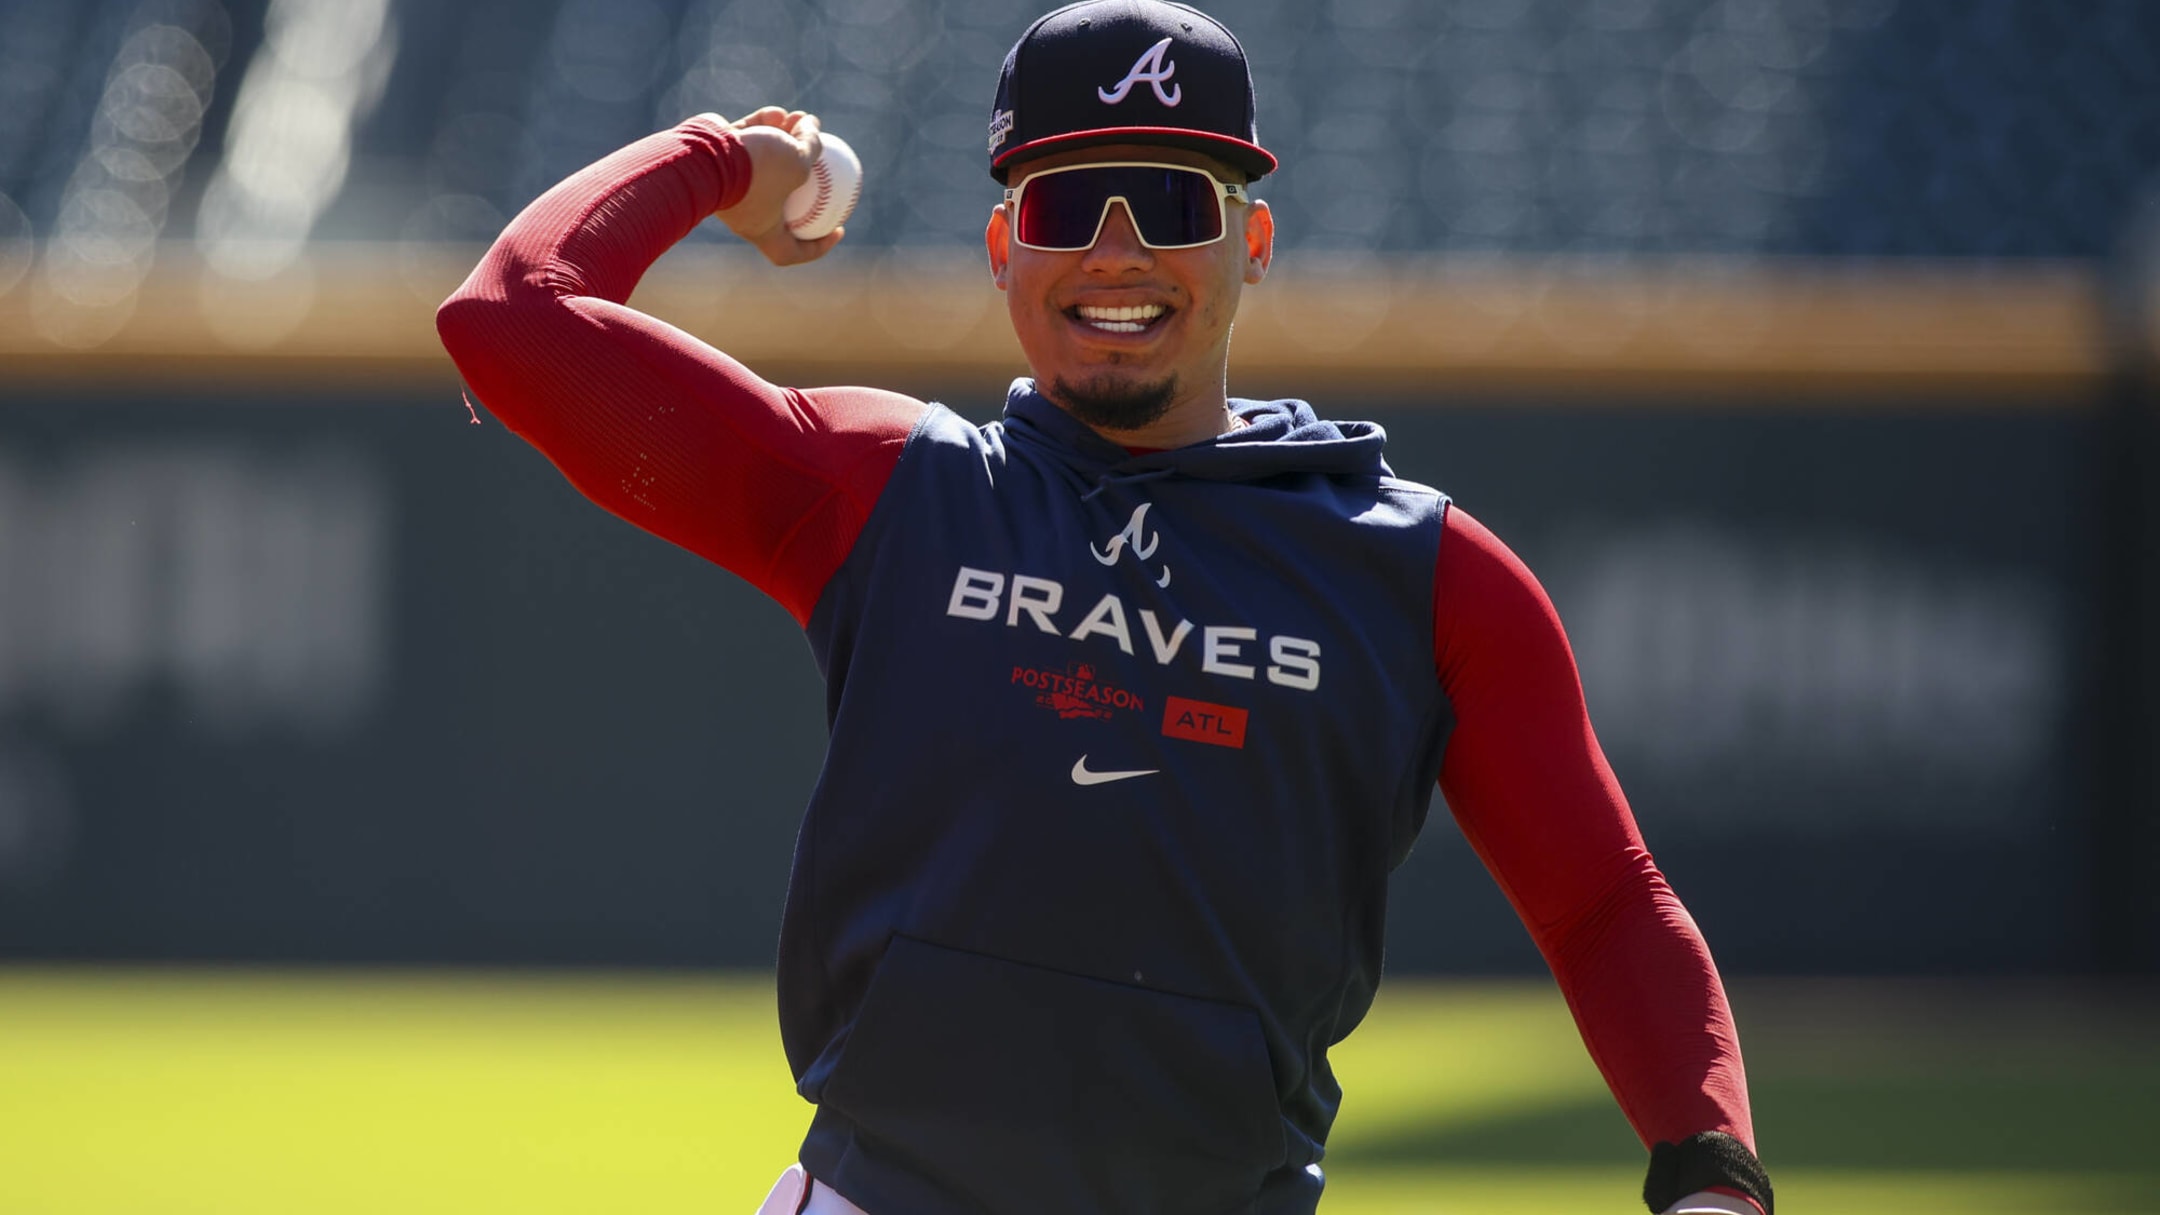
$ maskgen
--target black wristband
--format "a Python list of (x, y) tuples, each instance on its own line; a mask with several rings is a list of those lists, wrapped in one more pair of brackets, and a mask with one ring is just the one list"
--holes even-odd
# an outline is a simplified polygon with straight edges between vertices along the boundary
[(1702, 1132), (1677, 1143), (1661, 1142), (1654, 1145), (1642, 1196), (1651, 1211), (1660, 1215), (1680, 1199), (1715, 1186), (1742, 1192), (1760, 1206), (1765, 1215), (1774, 1215), (1772, 1186), (1757, 1157), (1737, 1138), (1721, 1132)]

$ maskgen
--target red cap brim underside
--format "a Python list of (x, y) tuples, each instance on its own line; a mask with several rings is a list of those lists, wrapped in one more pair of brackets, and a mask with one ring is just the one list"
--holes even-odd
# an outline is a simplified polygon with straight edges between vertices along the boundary
[(1131, 126), (1070, 132), (1029, 141), (999, 154), (992, 162), (992, 173), (1001, 184), (1006, 183), (1010, 164), (1019, 157), (1099, 144), (1126, 143), (1157, 143), (1183, 147), (1215, 155), (1257, 178), (1277, 169), (1278, 159), (1255, 143), (1228, 136), (1186, 128)]

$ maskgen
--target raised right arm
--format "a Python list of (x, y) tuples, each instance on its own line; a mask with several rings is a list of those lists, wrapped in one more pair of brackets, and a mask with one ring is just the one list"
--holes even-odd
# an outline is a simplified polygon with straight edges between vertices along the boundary
[(712, 116), (700, 116), (623, 148), (551, 188), (512, 221), (465, 283), (439, 309), (436, 322), (444, 344), (476, 396), (503, 424), (541, 450), (583, 494), (612, 513), (742, 575), (805, 622), (824, 586), (845, 558), (926, 405), (905, 395), (869, 388), (792, 389), (770, 384), (712, 346), (624, 304), (647, 268), (708, 215), (738, 205), (750, 185), (751, 159), (739, 134)]

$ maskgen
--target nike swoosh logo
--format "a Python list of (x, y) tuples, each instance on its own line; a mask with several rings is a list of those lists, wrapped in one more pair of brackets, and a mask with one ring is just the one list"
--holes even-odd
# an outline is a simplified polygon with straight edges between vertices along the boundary
[(1076, 785), (1089, 786), (1155, 774), (1160, 771), (1156, 769), (1117, 771), (1091, 771), (1086, 767), (1087, 759), (1086, 755), (1082, 755), (1076, 762), (1071, 771), (1071, 778)]

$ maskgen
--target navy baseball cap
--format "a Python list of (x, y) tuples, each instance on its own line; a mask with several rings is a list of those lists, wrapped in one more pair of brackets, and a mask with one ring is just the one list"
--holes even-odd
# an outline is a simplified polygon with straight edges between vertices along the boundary
[(1031, 25), (1012, 48), (1002, 65), (989, 131), (990, 174), (1004, 185), (1014, 161), (1030, 155), (1107, 143), (1159, 143), (1207, 152), (1257, 178), (1276, 169), (1278, 160), (1257, 143), (1253, 88), (1243, 49), (1229, 29), (1195, 8), (1162, 0), (1084, 0), (1046, 14)]

